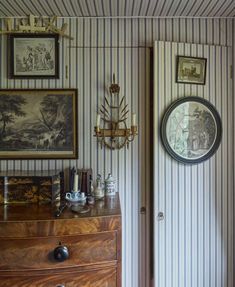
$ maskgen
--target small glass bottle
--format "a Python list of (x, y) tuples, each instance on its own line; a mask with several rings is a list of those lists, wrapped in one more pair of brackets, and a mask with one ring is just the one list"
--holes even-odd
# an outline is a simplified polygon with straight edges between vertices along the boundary
[(102, 199), (104, 196), (104, 190), (102, 186), (101, 175), (99, 174), (97, 175), (96, 184), (96, 190), (95, 188), (94, 195), (95, 199)]

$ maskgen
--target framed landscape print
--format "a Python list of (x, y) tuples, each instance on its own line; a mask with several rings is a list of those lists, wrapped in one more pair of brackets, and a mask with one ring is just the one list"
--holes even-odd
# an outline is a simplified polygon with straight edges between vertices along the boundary
[(161, 136), (164, 147), (173, 158), (183, 163), (190, 164), (200, 163), (213, 155), (219, 146), (222, 135), (222, 125), (220, 117), (216, 109), (207, 101), (202, 98), (189, 96), (178, 100), (171, 105), (169, 107), (163, 117), (161, 125)]
[(206, 77), (206, 67), (207, 59), (205, 58), (185, 57), (186, 56), (177, 56), (177, 65), (176, 78), (176, 82), (180, 83), (197, 84), (205, 85)]
[(20, 89), (4, 90), (0, 90), (0, 158), (5, 159), (22, 159), (27, 158), (40, 159), (44, 158), (49, 159), (73, 159), (77, 158), (77, 94), (77, 90), (73, 89), (28, 89), (26, 90)]
[(23, 34), (10, 34), (8, 39), (9, 47), (9, 78), (59, 78), (59, 50), (58, 35), (50, 34)]

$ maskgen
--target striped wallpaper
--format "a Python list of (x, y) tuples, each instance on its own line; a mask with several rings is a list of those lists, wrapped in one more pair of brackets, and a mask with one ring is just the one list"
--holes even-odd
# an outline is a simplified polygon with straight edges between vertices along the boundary
[[(153, 46), (153, 40), (181, 42), (228, 46), (232, 46), (232, 32), (234, 28), (232, 19), (95, 19), (58, 19), (57, 25), (68, 23), (69, 31), (75, 40), (61, 39), (60, 67), (61, 77), (57, 80), (11, 80), (7, 78), (7, 64), (6, 60), (7, 48), (5, 36), (1, 36), (0, 55), (1, 55), (0, 88), (78, 88), (78, 118), (79, 160), (0, 160), (0, 170), (13, 169), (17, 170), (66, 169), (71, 166), (86, 167), (92, 167), (95, 176), (99, 171), (104, 178), (111, 171), (118, 180), (118, 186), (121, 199), (123, 218), (123, 287), (147, 287), (151, 277), (149, 265), (150, 257), (153, 253), (153, 249), (149, 245), (149, 232), (154, 230), (149, 221), (150, 209), (150, 195), (152, 191), (149, 187), (149, 87), (149, 47)], [(93, 136), (93, 127), (95, 123), (96, 113), (110, 83), (113, 71), (116, 73), (116, 77), (121, 87), (121, 94), (126, 95), (126, 99), (131, 111), (136, 111), (139, 128), (139, 134), (128, 150), (123, 149), (118, 151), (101, 150)], [(146, 214), (139, 214), (140, 207), (147, 207)], [(202, 182), (198, 180), (199, 187)]]
[(89, 17), (96, 16), (100, 17), (121, 16), (159, 16), (164, 17), (168, 16), (193, 17), (235, 17), (235, 5), (233, 0), (225, 0), (221, 1), (215, 0), (173, 0), (98, 0), (48, 0), (0, 0), (0, 16), (20, 16), (32, 14), (44, 16), (49, 15), (56, 15), (66, 17)]
[[(234, 179), (233, 174), (234, 164), (232, 155), (234, 150), (233, 143), (234, 132), (233, 109), (232, 78), (230, 78), (230, 66), (232, 62), (232, 47), (166, 42), (155, 42), (155, 48), (154, 105), (155, 115), (154, 119), (155, 135), (154, 148), (155, 152), (154, 163), (154, 175), (155, 181), (154, 188), (155, 198), (154, 211), (155, 219), (160, 211), (164, 212), (166, 218), (162, 221), (156, 221), (155, 228), (155, 271), (156, 277), (155, 286), (174, 287), (215, 287), (234, 287), (234, 217)], [(211, 159), (196, 165), (183, 165), (172, 159), (163, 148), (159, 138), (159, 126), (164, 112), (171, 102), (179, 98), (190, 95), (204, 98), (210, 101), (217, 109), (221, 116), (223, 129), (223, 135), (221, 144), (217, 152)], [(183, 55), (207, 58), (207, 78), (205, 86), (199, 85), (179, 84), (175, 83), (176, 55)]]

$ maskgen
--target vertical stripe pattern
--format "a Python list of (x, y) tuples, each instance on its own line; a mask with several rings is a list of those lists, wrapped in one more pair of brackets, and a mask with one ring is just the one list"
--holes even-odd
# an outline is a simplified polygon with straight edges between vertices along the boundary
[[(1, 36), (0, 55), (1, 59), (0, 74), (0, 88), (78, 88), (78, 160), (0, 160), (0, 167), (2, 171), (13, 169), (20, 170), (66, 169), (75, 165), (80, 168), (92, 167), (94, 175), (101, 172), (103, 179), (110, 170), (118, 180), (118, 188), (120, 193), (123, 218), (123, 287), (147, 287), (151, 278), (149, 264), (153, 251), (149, 236), (153, 229), (150, 222), (151, 191), (149, 185), (149, 138), (150, 132), (149, 112), (150, 108), (149, 81), (149, 47), (153, 46), (153, 40), (187, 42), (191, 43), (230, 46), (234, 43), (234, 25), (231, 20), (222, 20), (162, 19), (71, 19), (65, 18), (57, 20), (58, 27), (67, 22), (69, 33), (74, 37), (73, 41), (64, 38), (60, 38), (60, 79), (52, 80), (31, 79), (11, 80), (7, 78), (7, 45), (5, 36)], [(229, 241), (227, 245), (228, 255), (233, 252), (230, 242), (233, 238), (230, 227), (234, 225), (233, 217), (234, 198), (230, 194), (220, 203), (222, 194), (217, 191), (217, 202), (213, 192), (215, 184), (212, 179), (216, 171), (218, 177), (226, 177), (227, 170), (212, 170), (213, 160), (203, 164), (203, 169), (194, 167), (186, 170), (174, 161), (169, 160), (165, 154), (161, 159), (162, 167), (154, 177), (167, 179), (157, 184), (164, 189), (167, 185), (167, 193), (164, 198), (157, 194), (167, 211), (167, 219), (171, 224), (161, 230), (161, 264), (168, 265), (165, 272), (158, 263), (158, 270), (167, 286), (190, 286), (195, 274), (195, 270), (199, 270), (200, 276), (197, 282), (204, 282), (202, 286), (214, 286), (215, 271), (214, 262), (229, 274), (233, 268), (231, 255), (225, 265), (223, 257), (214, 257), (220, 250), (220, 244), (214, 224), (215, 220), (215, 205), (222, 218), (224, 231)], [(121, 88), (121, 95), (125, 95), (129, 110), (137, 113), (139, 134), (128, 150), (112, 151), (100, 149), (93, 134), (97, 111), (102, 103), (114, 71)], [(161, 60), (165, 59), (167, 64), (164, 69), (164, 61), (157, 72), (169, 77), (169, 81), (158, 87), (162, 96), (158, 99), (160, 107), (166, 107), (168, 103), (189, 92), (201, 94), (214, 103), (221, 93), (227, 95), (225, 90), (226, 74), (221, 72), (219, 77), (224, 77), (223, 85), (215, 88), (211, 85), (206, 85), (206, 89), (175, 86), (174, 81), (175, 66), (172, 55), (185, 52), (189, 53), (193, 51), (200, 55), (205, 55), (213, 63), (214, 51), (205, 46), (197, 50), (186, 45), (175, 46), (165, 42)], [(233, 137), (234, 123), (234, 108), (228, 99), (217, 103), (226, 123), (233, 122), (226, 135), (228, 152), (223, 152), (216, 162), (227, 158), (229, 167), (234, 161), (229, 155), (234, 150), (229, 138)], [(73, 9), (81, 9), (81, 16), (90, 11), (109, 11), (100, 5), (111, 1), (96, 1), (95, 9), (84, 1), (73, 1)], [(61, 6), (57, 7), (54, 1), (40, 1), (46, 5), (38, 5), (37, 1), (31, 1), (30, 10), (37, 9), (37, 14), (62, 9), (64, 1), (60, 0)], [(227, 174), (227, 179), (217, 183), (230, 191), (232, 187), (231, 174)], [(194, 256), (191, 246), (196, 246), (200, 252), (194, 266), (189, 264), (190, 256)], [(123, 11), (132, 11), (132, 1), (124, 4), (120, 1), (118, 7)], [(229, 56), (217, 51), (216, 57), (224, 61), (232, 62)], [(200, 207), (200, 212), (194, 213), (196, 204), (202, 196), (206, 199)], [(140, 11), (146, 10), (152, 11), (152, 1), (148, 5), (143, 1)], [(17, 6), (11, 6), (12, 1), (5, 1), (5, 5), (13, 14)], [(146, 214), (139, 214), (140, 207), (146, 207)], [(232, 286), (233, 278), (228, 275), (228, 286)], [(200, 223), (204, 222), (203, 230), (196, 231)], [(173, 5), (161, 8), (165, 10), (173, 10)], [(206, 177), (202, 175), (210, 168), (210, 176)], [(210, 82), (215, 81), (215, 73), (210, 75)], [(191, 232), (187, 232), (189, 226), (196, 223)], [(203, 180), (195, 181), (196, 176), (203, 177)], [(233, 109), (228, 114), (225, 110), (226, 107)], [(72, 5), (67, 5), (68, 12), (72, 10)], [(184, 212), (191, 215), (186, 218)], [(184, 181), (179, 177), (183, 174)], [(130, 125), (130, 115), (127, 123)], [(202, 258), (204, 266), (200, 265)], [(26, 5), (27, 1), (20, 0)], [(116, 7), (112, 2), (112, 9)], [(187, 190), (194, 190), (193, 194)], [(231, 223), (226, 225), (227, 220)], [(194, 181), (189, 180), (193, 177)]]
[[(232, 128), (233, 122), (233, 105), (232, 80), (229, 73), (232, 60), (232, 47), (158, 41), (160, 42), (155, 42), (154, 77), (154, 182), (154, 192), (155, 196), (154, 205), (155, 233), (154, 237), (155, 249), (155, 286), (164, 287), (230, 287), (234, 286), (234, 259), (233, 255), (234, 237), (234, 205), (233, 201), (234, 181), (233, 175), (234, 163), (232, 157), (234, 132)], [(174, 100), (186, 96), (197, 96), (209, 100), (217, 109), (221, 117), (223, 128), (222, 142), (217, 152), (211, 159), (196, 165), (184, 165), (174, 160), (167, 154), (160, 141), (160, 131), (161, 119), (166, 109)], [(207, 58), (207, 77), (205, 86), (198, 85), (180, 84), (175, 83), (175, 64), (177, 55), (182, 55)], [(164, 221), (157, 221), (158, 212), (164, 212)]]
[(74, 17), (89, 16), (93, 17), (112, 16), (148, 16), (175, 17), (179, 16), (188, 17), (235, 17), (235, 5), (233, 0), (222, 0), (224, 1), (212, 0), (203, 1), (187, 0), (184, 1), (176, 0), (118, 0), (114, 1), (110, 0), (101, 1), (93, 0), (52, 0), (48, 1), (44, 0), (1, 0), (0, 5), (0, 16), (4, 17), (7, 16), (22, 16), (31, 14), (43, 16), (51, 15), (55, 15), (63, 17)]

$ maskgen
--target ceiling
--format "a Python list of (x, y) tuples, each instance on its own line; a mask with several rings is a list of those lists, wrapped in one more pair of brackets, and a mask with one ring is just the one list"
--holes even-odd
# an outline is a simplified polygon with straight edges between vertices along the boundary
[(15, 16), (22, 16), (31, 14), (41, 16), (50, 16), (55, 15), (63, 17), (103, 17), (118, 16), (123, 17), (127, 16), (130, 17), (134, 16), (143, 17), (149, 16), (150, 17), (235, 17), (235, 0), (0, 0), (0, 17)]

